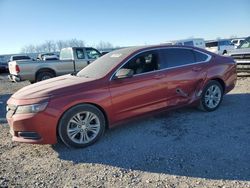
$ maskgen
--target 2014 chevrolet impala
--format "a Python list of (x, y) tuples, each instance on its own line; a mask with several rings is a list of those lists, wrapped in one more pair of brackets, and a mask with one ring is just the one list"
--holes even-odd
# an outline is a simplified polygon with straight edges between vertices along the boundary
[(111, 128), (125, 120), (155, 111), (159, 111), (165, 109), (170, 109), (187, 105), (194, 105), (198, 106), (205, 111), (213, 111), (218, 108), (224, 95), (234, 88), (236, 81), (236, 65), (233, 59), (229, 57), (223, 57), (199, 48), (180, 46), (146, 46), (142, 47), (135, 47), (122, 49), (108, 53), (95, 61), (91, 64), (76, 74), (67, 75), (43, 81), (23, 88), (11, 96), (7, 103), (7, 118), (14, 141), (41, 144), (55, 144), (58, 136), (67, 146), (79, 147), (83, 147), (91, 145), (99, 139), (107, 128)]

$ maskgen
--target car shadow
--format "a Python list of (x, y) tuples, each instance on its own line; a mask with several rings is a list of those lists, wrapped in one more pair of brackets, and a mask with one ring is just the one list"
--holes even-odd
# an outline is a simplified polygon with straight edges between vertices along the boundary
[(214, 179), (233, 180), (250, 180), (250, 123), (249, 119), (250, 105), (250, 94), (227, 94), (219, 109), (209, 113), (198, 111), (192, 108), (185, 108), (169, 112), (165, 112), (146, 118), (134, 121), (106, 132), (105, 136), (98, 142), (92, 146), (82, 149), (76, 149), (68, 148), (60, 143), (51, 147), (57, 152), (60, 159), (71, 161), (75, 163), (91, 163), (107, 165), (121, 168), (174, 175)]
[(6, 117), (6, 110), (5, 106), (6, 108), (6, 103), (9, 98), (10, 98), (11, 94), (3, 94), (5, 95), (0, 95), (0, 124), (8, 123), (7, 122)]

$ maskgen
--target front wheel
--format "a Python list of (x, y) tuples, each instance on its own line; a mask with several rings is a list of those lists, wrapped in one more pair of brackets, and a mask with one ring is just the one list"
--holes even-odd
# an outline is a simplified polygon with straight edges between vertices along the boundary
[(101, 137), (104, 132), (106, 123), (105, 118), (103, 114), (99, 109), (92, 105), (86, 104), (82, 104), (74, 107), (69, 110), (64, 114), (59, 123), (58, 132), (61, 139), (67, 146), (79, 148), (85, 147), (90, 145), (94, 143)]
[(204, 111), (208, 111), (208, 112), (216, 110), (219, 106), (223, 98), (223, 89), (220, 83), (216, 81), (213, 80), (208, 83), (204, 89), (201, 97), (200, 102), (199, 108)]

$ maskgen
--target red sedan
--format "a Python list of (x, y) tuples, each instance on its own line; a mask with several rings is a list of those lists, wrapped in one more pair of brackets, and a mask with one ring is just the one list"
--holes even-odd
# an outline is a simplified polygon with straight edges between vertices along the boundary
[(220, 56), (210, 52), (197, 48), (181, 46), (146, 46), (121, 49), (107, 54), (98, 59), (76, 74), (67, 75), (43, 81), (23, 88), (11, 96), (7, 103), (7, 118), (14, 141), (39, 144), (55, 144), (58, 136), (67, 146), (80, 147), (84, 147), (92, 144), (98, 140), (103, 134), (106, 128), (111, 128), (125, 120), (150, 113), (154, 111), (177, 108), (188, 105), (194, 105), (205, 111), (213, 111), (219, 107), (224, 95), (234, 88), (236, 81), (236, 65), (232, 58)]

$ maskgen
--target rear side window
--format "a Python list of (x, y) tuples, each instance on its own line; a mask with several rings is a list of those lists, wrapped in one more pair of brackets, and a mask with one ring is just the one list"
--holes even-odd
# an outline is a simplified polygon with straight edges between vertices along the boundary
[(196, 62), (202, 62), (207, 60), (208, 58), (209, 57), (205, 54), (197, 51), (194, 51), (195, 58)]
[(161, 53), (162, 62), (161, 63), (161, 69), (174, 67), (186, 65), (190, 64), (195, 63), (195, 57), (193, 51), (189, 49), (181, 49), (175, 48), (177, 49), (163, 49)]

